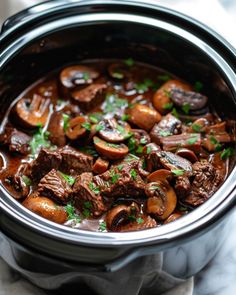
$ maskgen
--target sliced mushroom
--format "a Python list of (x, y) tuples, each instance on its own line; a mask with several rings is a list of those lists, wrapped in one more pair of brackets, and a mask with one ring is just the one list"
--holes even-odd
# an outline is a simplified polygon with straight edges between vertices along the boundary
[(181, 121), (174, 116), (170, 113), (165, 116), (162, 117), (161, 121), (157, 124), (155, 124), (150, 133), (150, 136), (153, 142), (157, 143), (155, 144), (160, 144), (163, 137), (167, 137), (173, 135), (175, 135), (181, 133), (182, 125)]
[(194, 132), (198, 133), (205, 132), (207, 125), (208, 127), (210, 123), (209, 122), (207, 119), (208, 118), (200, 118), (196, 120), (192, 123), (192, 125), (188, 128), (187, 132), (192, 133), (196, 133)]
[(155, 110), (145, 105), (140, 104), (136, 104), (128, 110), (129, 118), (128, 120), (135, 125), (147, 131), (151, 130), (155, 123), (159, 122), (161, 119), (161, 115)]
[(170, 90), (171, 102), (172, 100), (174, 104), (179, 107), (183, 107), (184, 105), (188, 105), (189, 109), (189, 110), (193, 110), (193, 111), (201, 109), (205, 106), (208, 100), (208, 98), (202, 94), (191, 91), (187, 91), (182, 89), (177, 88), (173, 88)]
[(66, 140), (63, 115), (61, 112), (56, 112), (51, 115), (47, 130), (49, 131), (49, 139), (51, 142), (51, 143), (56, 145), (60, 147), (66, 145)]
[(83, 116), (77, 116), (69, 121), (67, 130), (66, 131), (66, 136), (71, 140), (75, 140), (80, 138), (86, 134), (86, 129), (81, 125), (84, 124), (86, 122), (86, 118)]
[(116, 160), (124, 158), (128, 153), (129, 152), (128, 147), (124, 144), (119, 144), (109, 143), (103, 140), (102, 140), (96, 136), (94, 136), (93, 141), (97, 152), (106, 158), (113, 160)]
[(72, 93), (72, 97), (77, 104), (78, 102), (79, 107), (86, 111), (88, 111), (92, 109), (98, 105), (104, 100), (105, 96), (103, 93), (107, 86), (106, 84), (92, 84), (81, 90), (73, 91)]
[(32, 102), (30, 99), (24, 98), (20, 99), (17, 103), (15, 107), (15, 113), (20, 124), (21, 125), (26, 128), (34, 128), (40, 125), (44, 126), (48, 118), (49, 112), (50, 103), (50, 99), (46, 99), (36, 94), (33, 97)]
[(170, 170), (164, 169), (160, 169), (156, 171), (155, 171), (148, 176), (147, 178), (148, 182), (164, 181), (169, 180), (167, 181), (171, 180), (173, 175), (172, 174)]
[(128, 70), (126, 65), (123, 63), (114, 63), (110, 65), (109, 64), (108, 71), (109, 75), (113, 78), (118, 80), (122, 80), (130, 76), (129, 70)]
[(155, 93), (153, 97), (153, 105), (157, 111), (161, 113), (162, 114), (164, 114), (168, 113), (171, 108), (171, 104), (172, 104), (170, 91), (174, 88), (180, 89), (188, 91), (192, 90), (192, 87), (188, 84), (178, 80), (170, 80), (168, 81), (162, 85), (162, 87), (158, 89)]
[(31, 195), (26, 198), (22, 204), (28, 209), (33, 212), (49, 220), (57, 223), (62, 224), (67, 220), (67, 214), (62, 206), (59, 206), (50, 199), (48, 198), (35, 195)]
[(109, 210), (106, 216), (106, 220), (107, 228), (108, 230), (115, 231), (117, 227), (129, 221), (129, 217), (131, 216), (135, 218), (136, 215), (139, 208), (137, 204), (133, 202), (130, 206), (122, 205), (120, 205), (116, 206)]
[(186, 148), (181, 148), (177, 150), (175, 154), (190, 161), (192, 163), (196, 162), (197, 160), (198, 162), (198, 159), (196, 155), (193, 151)]
[(146, 212), (154, 216), (158, 219), (163, 220), (164, 220), (169, 217), (170, 214), (175, 210), (177, 202), (177, 198), (174, 189), (171, 187), (167, 181), (156, 181), (158, 182), (154, 182), (148, 183), (148, 184), (145, 191), (148, 197), (147, 203)]
[(140, 154), (141, 153), (143, 152), (143, 147), (148, 144), (150, 144), (151, 140), (149, 135), (145, 130), (141, 129), (131, 129), (131, 132), (132, 136), (129, 141), (129, 149), (131, 152), (134, 151), (137, 153), (139, 153), (138, 149), (139, 149), (140, 146), (141, 148)]
[(66, 88), (72, 89), (77, 86), (81, 85), (92, 84), (94, 80), (98, 78), (100, 74), (94, 69), (90, 67), (82, 65), (76, 65), (65, 68), (61, 73), (60, 76), (60, 81), (62, 85)]
[(132, 231), (143, 230), (156, 227), (157, 226), (157, 222), (152, 218), (148, 215), (140, 215), (140, 217), (136, 218), (136, 220), (130, 222), (125, 224), (123, 224), (117, 227), (116, 230), (118, 232), (125, 232)]
[(106, 160), (99, 157), (95, 162), (92, 168), (92, 171), (97, 174), (101, 174), (105, 172), (105, 170), (106, 172), (109, 166), (109, 161)]
[(100, 130), (98, 133), (101, 138), (109, 142), (115, 143), (119, 143), (123, 141), (129, 137), (131, 133), (130, 134), (131, 129), (130, 125), (128, 123), (120, 121), (118, 125), (118, 122), (114, 119), (105, 119), (102, 121), (97, 125)]
[[(181, 176), (182, 175), (184, 174), (188, 175), (191, 175), (192, 173), (192, 166), (191, 162), (173, 153), (169, 152), (161, 151), (162, 152), (157, 152), (157, 155), (159, 159), (160, 163), (163, 167), (172, 171), (181, 171)], [(176, 173), (179, 174), (180, 174), (180, 173)]]

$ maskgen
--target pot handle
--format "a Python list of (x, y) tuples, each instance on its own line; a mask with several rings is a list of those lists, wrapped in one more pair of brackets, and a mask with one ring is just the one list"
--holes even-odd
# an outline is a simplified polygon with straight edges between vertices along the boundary
[(45, 2), (37, 4), (31, 7), (25, 9), (11, 16), (7, 19), (5, 21), (2, 26), (1, 30), (1, 34), (6, 34), (9, 32), (25, 23), (25, 22), (40, 16), (46, 11), (48, 11), (69, 3), (73, 1), (74, 0), (59, 0), (55, 1), (56, 0), (50, 0)]

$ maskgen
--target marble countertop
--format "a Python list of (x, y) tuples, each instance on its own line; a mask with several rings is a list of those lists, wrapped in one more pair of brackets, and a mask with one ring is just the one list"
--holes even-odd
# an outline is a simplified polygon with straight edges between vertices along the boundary
[[(193, 295), (236, 295), (236, 249), (236, 210), (233, 211), (232, 217), (232, 221), (230, 233), (224, 243), (221, 249), (208, 265), (198, 274), (194, 278), (194, 286)], [(182, 12), (200, 20), (217, 31), (236, 47), (236, 37), (235, 33), (236, 19), (236, 0), (160, 0), (156, 0), (157, 4), (163, 5)], [(9, 269), (7, 265), (0, 259), (0, 295), (16, 295), (37, 294), (45, 294), (44, 292), (34, 287), (29, 283), (22, 279), (15, 273)], [(0, 24), (6, 17), (27, 6), (31, 5), (41, 1), (29, 0), (0, 0)], [(184, 295), (185, 293), (169, 293), (165, 295)]]

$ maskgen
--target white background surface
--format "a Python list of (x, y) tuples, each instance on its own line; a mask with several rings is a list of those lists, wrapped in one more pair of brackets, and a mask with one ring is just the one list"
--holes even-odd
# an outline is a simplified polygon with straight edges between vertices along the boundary
[[(236, 295), (236, 210), (233, 216), (233, 222), (230, 234), (226, 240), (222, 249), (205, 269), (195, 277), (195, 282), (194, 295)], [(178, 0), (163, 0), (161, 1), (156, 1), (157, 3), (180, 11), (188, 15), (193, 16), (217, 31), (227, 39), (236, 48), (236, 0)], [(42, 294), (42, 290), (37, 290), (25, 281), (16, 279), (16, 274), (10, 271), (8, 267), (4, 263), (0, 261), (0, 295), (15, 295)], [(27, 6), (41, 2), (36, 0), (0, 0), (0, 24), (8, 16), (21, 9)]]

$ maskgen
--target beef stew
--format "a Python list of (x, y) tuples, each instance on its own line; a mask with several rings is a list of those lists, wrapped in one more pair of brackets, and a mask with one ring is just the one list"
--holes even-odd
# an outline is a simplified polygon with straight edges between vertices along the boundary
[(192, 85), (158, 68), (137, 62), (130, 58), (126, 60), (96, 60), (68, 66), (53, 72), (33, 85), (20, 96), (9, 110), (7, 119), (2, 123), (0, 139), (1, 144), (0, 179), (5, 188), (25, 207), (35, 213), (54, 222), (75, 228), (98, 231), (123, 231), (140, 230), (163, 225), (187, 214), (210, 198), (221, 184), (227, 175), (228, 162), (233, 153), (233, 140), (227, 122), (221, 120), (210, 105), (201, 84)]

